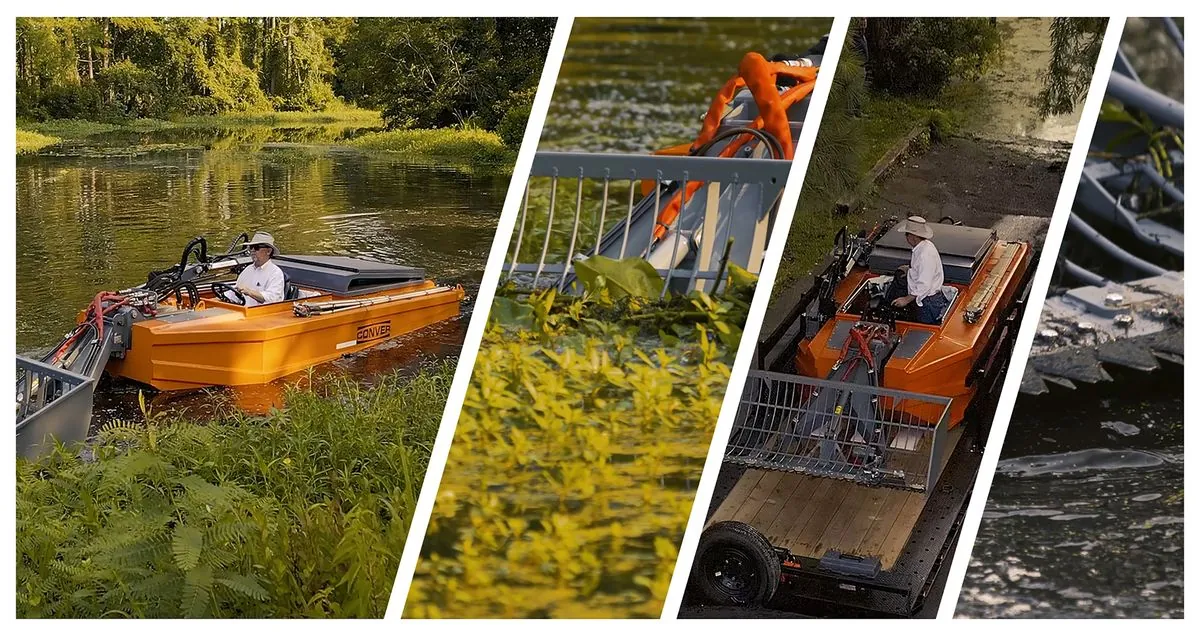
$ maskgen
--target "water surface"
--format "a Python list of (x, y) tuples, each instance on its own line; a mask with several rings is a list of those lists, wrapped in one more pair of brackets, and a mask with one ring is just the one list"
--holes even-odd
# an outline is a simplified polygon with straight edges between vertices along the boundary
[(830, 30), (831, 19), (696, 19), (686, 18), (634, 19), (576, 19), (542, 134), (542, 149), (641, 153), (694, 140), (711, 99), (722, 85), (736, 73), (738, 63), (746, 52), (755, 51), (768, 57), (778, 53), (802, 54)]
[(1183, 397), (1182, 368), (1174, 367), (1151, 374), (1113, 370), (1114, 383), (1072, 392), (1056, 388), (1046, 396), (1021, 396), (1017, 403), (960, 597), (958, 615), (978, 617), (1183, 617)]

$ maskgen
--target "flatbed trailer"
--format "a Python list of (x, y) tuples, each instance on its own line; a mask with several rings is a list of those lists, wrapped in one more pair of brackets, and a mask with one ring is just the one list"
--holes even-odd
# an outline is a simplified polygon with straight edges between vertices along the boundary
[[(777, 453), (786, 443), (760, 441), (761, 468), (729, 451), (738, 443), (731, 438), (695, 561), (683, 615), (723, 616), (723, 612), (712, 607), (711, 596), (701, 587), (699, 572), (711, 573), (721, 568), (703, 563), (707, 534), (736, 535), (731, 571), (748, 574), (726, 591), (738, 617), (758, 615), (749, 607), (761, 606), (765, 618), (780, 610), (812, 616), (841, 617), (912, 617), (924, 615), (943, 569), (955, 547), (976, 478), (999, 391), (1007, 371), (1012, 346), (1027, 301), (1033, 267), (1021, 278), (1014, 302), (1006, 308), (981, 364), (971, 371), (978, 388), (960, 424), (920, 442), (928, 462), (927, 474), (914, 482), (911, 457), (907, 459), (905, 479), (888, 485), (830, 469), (827, 475), (810, 463), (788, 467), (800, 460)], [(747, 416), (779, 420), (789, 417), (795, 422), (808, 415), (749, 415), (750, 408), (775, 408), (804, 414), (815, 399), (780, 398), (781, 390), (762, 383), (794, 383), (803, 387), (796, 392), (828, 390), (839, 384), (796, 375), (794, 351), (804, 335), (805, 308), (812, 306), (813, 293), (783, 293), (786, 308), (760, 342), (738, 418), (744, 431)], [(734, 600), (737, 595), (774, 577), (778, 583), (762, 587), (756, 601)], [(757, 572), (740, 568), (738, 561), (773, 562)], [(874, 389), (883, 400), (889, 391)]]
[[(782, 582), (766, 609), (829, 617), (913, 617), (923, 613), (940, 573), (954, 550), (982, 456), (974, 432), (960, 427), (937, 487), (927, 497), (919, 493), (872, 487), (827, 478), (725, 466), (706, 528), (724, 520), (737, 520), (765, 530), (764, 534), (780, 554)], [(872, 556), (880, 560), (881, 571), (873, 579), (833, 573), (821, 566), (821, 557), (830, 549), (851, 555)], [(688, 605), (699, 604), (694, 595), (689, 595)]]

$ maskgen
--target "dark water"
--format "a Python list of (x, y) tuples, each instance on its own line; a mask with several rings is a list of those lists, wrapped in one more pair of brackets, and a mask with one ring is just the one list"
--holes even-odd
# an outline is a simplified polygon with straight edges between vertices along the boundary
[(977, 617), (1183, 617), (1183, 372), (1177, 365), (1152, 374), (1112, 371), (1115, 383), (1073, 391), (1056, 389), (1047, 396), (1021, 396), (1017, 403), (959, 601), (958, 615)]
[(803, 53), (831, 29), (832, 19), (694, 19), (690, 18), (582, 19), (575, 20), (543, 132), (542, 149), (643, 153), (692, 140), (699, 131), (702, 118), (714, 94), (735, 72), (744, 53), (754, 50), (768, 57), (777, 53)]
[[(508, 175), (481, 175), (455, 168), (410, 164), (385, 153), (366, 153), (329, 144), (354, 131), (246, 127), (227, 130), (197, 129), (100, 136), (52, 155), (18, 156), (16, 168), (16, 303), (16, 351), (30, 355), (47, 349), (72, 327), (77, 312), (100, 290), (113, 290), (144, 282), (148, 271), (177, 263), (184, 245), (194, 236), (207, 236), (211, 251), (222, 251), (239, 232), (270, 231), (284, 253), (338, 254), (425, 267), (427, 275), (441, 282), (463, 284), (470, 298), (477, 291), (508, 183)], [(380, 374), (457, 355), (470, 307), (462, 318), (400, 338), (368, 353), (340, 360), (317, 371), (347, 371), (367, 381)], [(272, 386), (229, 392), (231, 398), (250, 409), (276, 401), (284, 381)], [(125, 408), (136, 388), (116, 381), (105, 386), (96, 399), (100, 410)], [(182, 400), (183, 404), (209, 404), (211, 399)], [(160, 396), (156, 399), (179, 403), (178, 396)]]

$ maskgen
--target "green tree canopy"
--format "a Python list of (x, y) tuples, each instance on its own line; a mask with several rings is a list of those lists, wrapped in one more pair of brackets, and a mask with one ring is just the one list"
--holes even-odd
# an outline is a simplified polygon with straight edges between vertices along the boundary
[(865, 50), (867, 72), (873, 89), (894, 94), (937, 95), (954, 78), (976, 78), (1000, 51), (1001, 35), (994, 20), (986, 18), (864, 18), (857, 22), (857, 38)]
[(234, 111), (324, 110), (342, 101), (381, 110), (390, 128), (474, 125), (520, 137), (555, 23), (551, 18), (262, 18), (18, 18), (16, 26), (17, 117), (33, 119), (64, 118), (99, 119), (217, 114)]

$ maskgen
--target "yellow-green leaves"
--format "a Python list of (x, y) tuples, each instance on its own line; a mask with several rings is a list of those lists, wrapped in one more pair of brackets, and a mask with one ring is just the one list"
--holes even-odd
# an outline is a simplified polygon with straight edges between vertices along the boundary
[[(543, 292), (513, 303), (529, 305), (535, 328), (527, 331), (494, 321), (480, 350), (404, 615), (414, 617), (658, 617), (729, 374), (727, 363), (733, 352), (718, 346), (711, 323), (718, 319), (740, 334), (741, 321), (734, 314), (745, 301), (729, 297), (678, 298), (667, 302), (606, 299), (593, 294), (579, 299)], [(654, 336), (658, 329), (669, 329), (678, 334), (670, 344)]]

